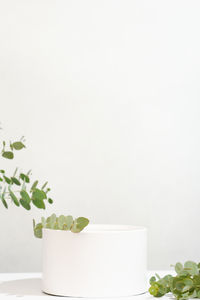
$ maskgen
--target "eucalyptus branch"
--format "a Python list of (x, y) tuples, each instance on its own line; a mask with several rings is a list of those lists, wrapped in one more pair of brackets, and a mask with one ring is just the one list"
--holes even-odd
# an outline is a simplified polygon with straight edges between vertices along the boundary
[(196, 263), (192, 261), (188, 261), (184, 263), (184, 267), (179, 261), (175, 266), (176, 276), (167, 275), (162, 278), (157, 274), (150, 279), (150, 286), (149, 290), (150, 294), (156, 297), (161, 297), (168, 293), (172, 293), (175, 298), (179, 300), (185, 300), (193, 298), (200, 298), (200, 263)]
[[(30, 187), (30, 170), (27, 174), (21, 173), (16, 170), (15, 169), (14, 176), (8, 177), (5, 172), (5, 170), (0, 170), (0, 179), (1, 183), (0, 188), (0, 195), (3, 205), (8, 208), (7, 200), (11, 199), (13, 203), (17, 206), (21, 206), (30, 211), (32, 202), (37, 208), (45, 209), (45, 199), (48, 203), (53, 204), (53, 200), (47, 196), (47, 195), (50, 190), (47, 186), (48, 182), (44, 183), (40, 189), (38, 186), (38, 180), (34, 181), (34, 182)], [(16, 186), (21, 188), (19, 190), (15, 190)]]
[[(38, 180), (34, 181), (30, 188), (30, 181), (31, 169), (26, 174), (24, 173), (18, 172), (18, 168), (16, 168), (12, 176), (8, 176), (4, 169), (0, 170), (0, 198), (5, 208), (8, 208), (7, 200), (11, 200), (16, 206), (22, 206), (27, 210), (31, 210), (31, 204), (35, 205), (38, 208), (45, 209), (46, 205), (45, 206), (45, 201), (51, 204), (53, 203), (53, 200), (46, 195), (51, 190), (47, 186), (48, 182), (45, 182), (42, 187), (38, 187)], [(4, 140), (2, 143), (2, 148), (0, 151), (1, 157), (12, 160), (14, 157), (14, 151), (22, 150), (25, 146), (24, 141), (25, 143), (24, 135), (20, 140), (13, 142), (6, 143)], [(14, 190), (15, 186), (20, 187), (20, 190)]]
[(89, 223), (89, 221), (87, 218), (81, 217), (75, 219), (74, 220), (72, 216), (67, 216), (61, 215), (58, 217), (54, 214), (51, 215), (51, 216), (46, 219), (43, 217), (41, 218), (41, 222), (36, 225), (34, 218), (33, 221), (33, 228), (35, 237), (40, 238), (42, 238), (42, 229), (45, 228), (56, 230), (65, 230), (65, 231), (69, 230), (74, 233), (78, 233), (82, 231)]

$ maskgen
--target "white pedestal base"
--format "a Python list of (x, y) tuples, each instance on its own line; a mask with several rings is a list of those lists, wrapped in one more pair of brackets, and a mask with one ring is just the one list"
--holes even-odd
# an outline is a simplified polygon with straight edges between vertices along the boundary
[(142, 227), (138, 227), (122, 225), (89, 225), (85, 230), (80, 233), (76, 234), (69, 231), (65, 231), (46, 229), (43, 230), (43, 284), (42, 288), (44, 292), (55, 295), (77, 297), (116, 297), (129, 296), (143, 293), (147, 290), (146, 273), (146, 229)]

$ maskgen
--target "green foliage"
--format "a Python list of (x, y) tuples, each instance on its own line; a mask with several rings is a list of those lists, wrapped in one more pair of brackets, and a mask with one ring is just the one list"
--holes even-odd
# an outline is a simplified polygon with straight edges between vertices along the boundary
[[(187, 261), (183, 266), (179, 261), (174, 267), (177, 274), (177, 276), (167, 275), (161, 279), (156, 273), (156, 277), (151, 277), (150, 284), (149, 293), (155, 297), (161, 297), (168, 293), (172, 293), (176, 299), (181, 300), (186, 300), (190, 298), (200, 298), (200, 263), (196, 264), (196, 263), (191, 261)], [(157, 281), (156, 279), (157, 276)]]
[[(29, 187), (30, 183), (30, 171), (26, 174), (18, 172), (16, 169), (13, 176), (8, 176), (4, 170), (0, 170), (0, 198), (4, 206), (8, 208), (7, 202), (10, 200), (17, 206), (21, 206), (27, 210), (31, 210), (31, 203), (38, 208), (43, 209), (46, 207), (45, 202), (52, 204), (53, 200), (47, 196), (50, 189), (48, 188), (43, 189), (38, 187), (38, 181), (34, 182), (31, 187)], [(19, 188), (17, 191), (13, 191), (16, 186)], [(4, 186), (3, 194), (1, 191)], [(46, 188), (46, 183), (45, 186)]]
[(51, 205), (53, 202), (54, 201), (50, 198), (48, 198), (48, 201)]
[(30, 210), (31, 208), (30, 204), (23, 199), (20, 199), (20, 203), (22, 207), (24, 207), (26, 210)]
[(22, 173), (20, 175), (20, 180), (21, 178), (24, 182), (29, 183), (30, 181), (29, 177), (26, 175)]
[(3, 151), (2, 153), (2, 157), (9, 159), (13, 159), (14, 157), (14, 156), (13, 152), (9, 151)]
[(16, 141), (12, 143), (11, 141), (8, 146), (6, 143), (6, 141), (3, 141), (3, 146), (1, 152), (2, 157), (3, 157), (7, 159), (13, 159), (14, 157), (14, 150), (20, 150), (24, 148), (25, 148), (24, 141), (24, 137), (23, 137), (18, 141)]
[(75, 233), (76, 233), (80, 232), (83, 228), (87, 226), (89, 222), (88, 219), (87, 219), (83, 217), (78, 217), (80, 218), (75, 219), (71, 227), (71, 231)]
[(25, 190), (21, 190), (20, 193), (22, 200), (29, 204), (31, 201), (31, 199), (29, 195)]
[(5, 199), (5, 191), (6, 191), (4, 187), (4, 190), (2, 194), (0, 194), (1, 200), (5, 208), (8, 209), (8, 207), (7, 203)]
[[(36, 207), (41, 209), (45, 209), (45, 202), (52, 204), (53, 200), (47, 196), (47, 195), (50, 190), (47, 186), (48, 182), (45, 182), (41, 187), (38, 187), (38, 181), (35, 181), (29, 188), (30, 180), (30, 175), (31, 171), (24, 173), (18, 172), (17, 167), (12, 176), (8, 176), (5, 170), (1, 169), (0, 172), (0, 200), (6, 209), (8, 206), (8, 201), (12, 202), (17, 206), (22, 206), (27, 210), (31, 210), (31, 204), (35, 205)], [(14, 151), (22, 150), (25, 146), (24, 141), (24, 136), (20, 140), (13, 142), (7, 143), (3, 140), (1, 154), (2, 157), (10, 160), (14, 158)], [(17, 186), (19, 190), (14, 190)]]
[(87, 218), (81, 217), (75, 219), (74, 220), (72, 216), (67, 216), (61, 215), (58, 217), (54, 214), (51, 215), (51, 216), (46, 219), (43, 217), (41, 218), (41, 222), (36, 225), (35, 222), (35, 220), (33, 220), (33, 225), (34, 233), (35, 237), (40, 238), (42, 238), (42, 230), (43, 228), (47, 228), (57, 230), (65, 230), (65, 231), (69, 230), (74, 233), (78, 233), (82, 231), (89, 223), (89, 221)]
[(20, 150), (26, 147), (25, 146), (21, 141), (18, 142), (14, 142), (11, 147), (16, 150)]
[(42, 238), (42, 230), (43, 226), (42, 223), (37, 223), (39, 224), (35, 225), (35, 220), (33, 220), (33, 224), (34, 234), (37, 238)]
[(10, 188), (9, 189), (8, 188), (9, 192), (11, 198), (16, 206), (20, 206), (19, 202), (17, 198)]

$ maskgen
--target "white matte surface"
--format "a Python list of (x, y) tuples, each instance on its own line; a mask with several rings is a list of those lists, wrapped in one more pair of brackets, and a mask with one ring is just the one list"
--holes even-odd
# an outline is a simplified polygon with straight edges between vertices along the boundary
[[(9, 299), (19, 299), (21, 296), (23, 300), (42, 299), (46, 299), (50, 300), (57, 299), (61, 299), (61, 297), (52, 296), (42, 293), (41, 288), (41, 273), (6, 273), (4, 274), (0, 273), (0, 300)], [(127, 300), (153, 300), (154, 298), (146, 292), (145, 294), (138, 296), (131, 297), (115, 298), (108, 298), (106, 299)], [(168, 271), (159, 271), (159, 274), (163, 275), (168, 274)], [(150, 278), (156, 271), (150, 271), (148, 277)], [(65, 299), (72, 300), (77, 300), (81, 298), (72, 298), (68, 297)], [(166, 300), (170, 298), (167, 297), (163, 297), (162, 300)], [(88, 298), (89, 300), (96, 299), (94, 298)], [(105, 298), (102, 299), (106, 300)], [(84, 298), (86, 300), (88, 299)]]

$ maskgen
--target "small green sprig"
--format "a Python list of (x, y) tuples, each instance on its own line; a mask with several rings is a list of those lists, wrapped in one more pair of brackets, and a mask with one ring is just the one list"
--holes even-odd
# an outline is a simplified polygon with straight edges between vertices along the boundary
[(14, 150), (23, 150), (21, 149), (25, 148), (24, 141), (25, 143), (24, 137), (22, 137), (19, 141), (11, 142), (10, 141), (8, 147), (6, 141), (4, 141), (3, 140), (1, 153), (2, 157), (3, 157), (7, 159), (13, 159), (14, 157)]
[(155, 297), (161, 297), (168, 293), (172, 293), (176, 299), (181, 300), (186, 300), (190, 298), (200, 298), (200, 263), (196, 263), (192, 261), (188, 261), (183, 265), (179, 262), (174, 266), (177, 276), (167, 275), (162, 278), (157, 274), (150, 279), (150, 284), (149, 293)]
[(45, 228), (56, 230), (65, 230), (65, 231), (69, 230), (74, 233), (78, 233), (82, 231), (89, 223), (88, 219), (83, 217), (79, 217), (75, 219), (73, 219), (73, 217), (69, 215), (69, 216), (60, 215), (58, 218), (55, 213), (51, 215), (51, 216), (46, 219), (43, 217), (41, 218), (41, 222), (36, 225), (34, 218), (33, 221), (33, 228), (35, 237), (40, 238), (42, 238), (42, 229)]

